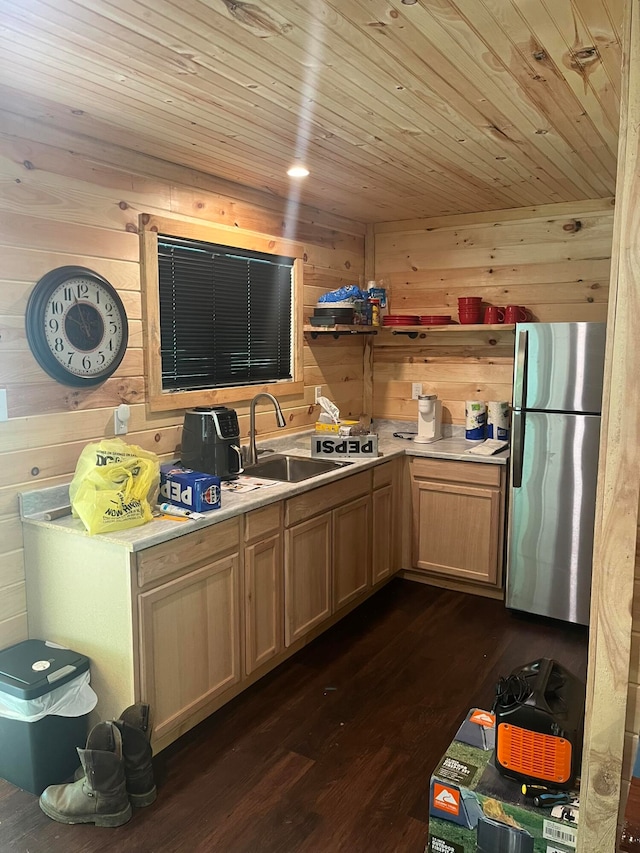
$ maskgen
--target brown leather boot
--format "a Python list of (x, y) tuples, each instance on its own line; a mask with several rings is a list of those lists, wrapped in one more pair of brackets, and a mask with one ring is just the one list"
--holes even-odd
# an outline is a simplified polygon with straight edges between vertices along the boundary
[(43, 812), (52, 819), (65, 824), (93, 823), (97, 826), (116, 827), (125, 823), (132, 817), (132, 810), (127, 794), (125, 781), (122, 738), (120, 731), (112, 722), (100, 722), (89, 733), (85, 749), (77, 748), (85, 776), (72, 783), (50, 786), (42, 793), (39, 803)]
[(149, 740), (151, 732), (150, 719), (150, 706), (145, 703), (137, 703), (126, 709), (114, 723), (120, 731), (122, 736), (125, 773), (127, 794), (132, 805), (138, 808), (147, 806), (154, 802), (157, 796), (152, 763), (152, 751)]
[[(123, 753), (127, 793), (132, 806), (139, 808), (147, 806), (155, 801), (157, 794), (154, 779), (152, 760), (152, 751), (149, 741), (151, 733), (150, 706), (146, 703), (136, 703), (123, 711), (118, 720), (112, 721), (121, 733), (123, 745)], [(74, 775), (74, 779), (81, 779), (85, 772), (81, 766)]]

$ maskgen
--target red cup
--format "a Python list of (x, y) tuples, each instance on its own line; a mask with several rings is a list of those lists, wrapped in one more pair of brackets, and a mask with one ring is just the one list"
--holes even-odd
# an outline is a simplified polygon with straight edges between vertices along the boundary
[(460, 324), (466, 325), (473, 324), (479, 324), (481, 321), (481, 310), (479, 305), (476, 310), (459, 310), (458, 316)]
[(507, 305), (504, 311), (504, 322), (510, 324), (526, 322), (532, 319), (532, 315), (530, 311), (523, 306), (511, 305)]
[(489, 306), (485, 308), (483, 324), (499, 324), (505, 322), (505, 310), (503, 307), (493, 306)]

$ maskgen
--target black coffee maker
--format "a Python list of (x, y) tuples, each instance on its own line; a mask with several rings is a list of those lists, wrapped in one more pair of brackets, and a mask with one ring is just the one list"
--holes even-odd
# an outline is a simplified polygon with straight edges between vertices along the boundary
[(222, 406), (196, 407), (185, 412), (182, 436), (181, 461), (183, 466), (199, 472), (213, 474), (224, 480), (235, 479), (242, 471), (239, 425), (236, 410)]

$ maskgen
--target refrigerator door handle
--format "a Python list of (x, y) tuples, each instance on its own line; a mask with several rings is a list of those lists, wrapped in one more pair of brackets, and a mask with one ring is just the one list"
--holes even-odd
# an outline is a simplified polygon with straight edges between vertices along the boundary
[(512, 488), (520, 488), (522, 484), (523, 454), (524, 434), (524, 421), (525, 417), (524, 412), (515, 409), (512, 413), (512, 443), (511, 448), (512, 470)]
[(513, 403), (513, 409), (521, 409), (525, 406), (526, 384), (526, 377), (528, 337), (528, 331), (521, 329), (518, 336), (517, 348), (515, 360)]

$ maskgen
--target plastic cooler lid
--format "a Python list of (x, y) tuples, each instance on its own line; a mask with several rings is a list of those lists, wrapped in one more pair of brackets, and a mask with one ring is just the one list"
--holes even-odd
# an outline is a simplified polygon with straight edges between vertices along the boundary
[(51, 642), (33, 639), (27, 640), (0, 651), (0, 691), (24, 699), (32, 699), (42, 695), (85, 672), (89, 667), (89, 659), (85, 656)]

